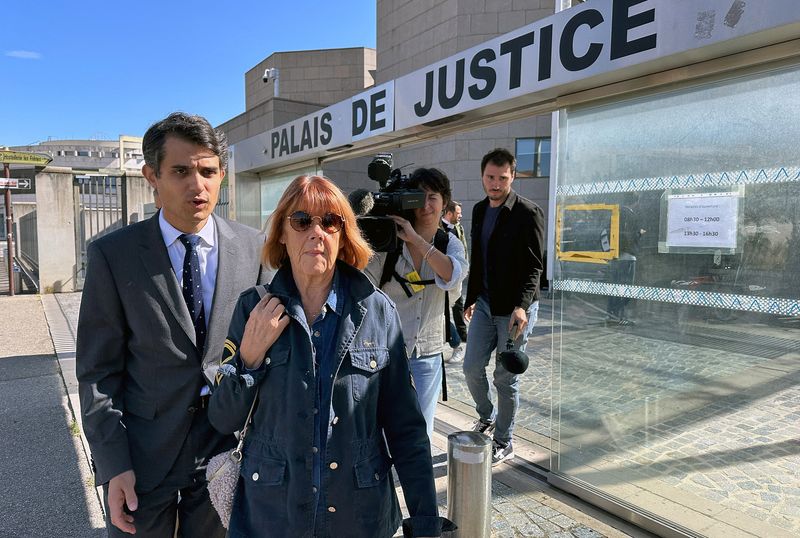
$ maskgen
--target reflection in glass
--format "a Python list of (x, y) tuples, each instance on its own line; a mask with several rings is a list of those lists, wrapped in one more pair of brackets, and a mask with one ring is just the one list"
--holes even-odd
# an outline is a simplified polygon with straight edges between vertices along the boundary
[[(599, 106), (567, 111), (560, 129), (558, 206), (602, 204), (620, 207), (619, 233), (619, 255), (602, 263), (560, 257), (556, 262), (554, 314), (556, 333), (553, 381), (559, 437), (555, 469), (707, 536), (726, 536), (735, 531), (765, 536), (800, 535), (800, 316), (800, 153), (796, 150), (800, 134), (800, 70), (793, 68)], [(670, 243), (664, 229), (671, 210), (684, 220), (693, 241)], [(727, 219), (734, 235), (723, 240), (712, 235)], [(718, 204), (707, 203), (712, 195), (721, 197)], [(713, 208), (720, 214), (694, 212)]]

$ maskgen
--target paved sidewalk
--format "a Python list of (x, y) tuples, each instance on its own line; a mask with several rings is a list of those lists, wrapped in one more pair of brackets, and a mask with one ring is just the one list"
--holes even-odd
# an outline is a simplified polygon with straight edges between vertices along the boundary
[(99, 537), (106, 536), (99, 499), (94, 490), (87, 458), (80, 441), (39, 296), (22, 295), (13, 297), (0, 296), (0, 310), (4, 315), (0, 330), (0, 481), (3, 485), (0, 489), (0, 536), (11, 538), (52, 537)]
[[(494, 468), (492, 490), (493, 501), (492, 516), (492, 536), (497, 538), (528, 537), (561, 538), (597, 538), (601, 537), (618, 538), (629, 536), (643, 537), (648, 535), (580, 501), (549, 486), (544, 482), (518, 470), (513, 466), (505, 464)], [(80, 304), (80, 293), (41, 296), (46, 314), (64, 373), (64, 378), (75, 409), (79, 405), (75, 394), (74, 371), (74, 341)], [(439, 421), (434, 440), (434, 458), (441, 515), (446, 515), (446, 451), (447, 441), (445, 433), (457, 428), (465, 428), (470, 418), (466, 416), (440, 406)]]

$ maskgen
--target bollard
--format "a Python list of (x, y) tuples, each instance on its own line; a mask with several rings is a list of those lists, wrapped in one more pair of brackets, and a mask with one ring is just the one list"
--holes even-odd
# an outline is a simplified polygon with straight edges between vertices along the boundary
[(490, 505), (491, 501), (491, 470), (492, 440), (486, 435), (476, 432), (461, 431), (448, 435), (448, 481), (447, 496), (448, 518), (456, 524), (458, 529), (452, 533), (452, 538), (489, 538), (491, 523)]

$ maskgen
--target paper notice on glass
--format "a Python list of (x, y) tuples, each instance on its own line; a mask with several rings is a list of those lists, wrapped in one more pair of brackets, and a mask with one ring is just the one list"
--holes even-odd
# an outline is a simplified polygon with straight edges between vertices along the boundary
[(668, 196), (668, 216), (667, 220), (668, 230), (666, 242), (668, 247), (690, 247), (736, 249), (739, 194), (726, 192), (724, 193), (713, 193), (674, 195)]

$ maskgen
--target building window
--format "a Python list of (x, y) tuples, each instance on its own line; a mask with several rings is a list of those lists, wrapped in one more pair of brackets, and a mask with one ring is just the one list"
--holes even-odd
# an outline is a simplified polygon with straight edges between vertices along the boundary
[(88, 157), (90, 156), (90, 152), (88, 151), (79, 151), (81, 150), (77, 151), (77, 156), (82, 157)]
[(521, 138), (516, 140), (517, 177), (525, 178), (528, 177), (548, 177), (550, 173), (550, 157), (551, 137), (539, 137), (537, 138)]

